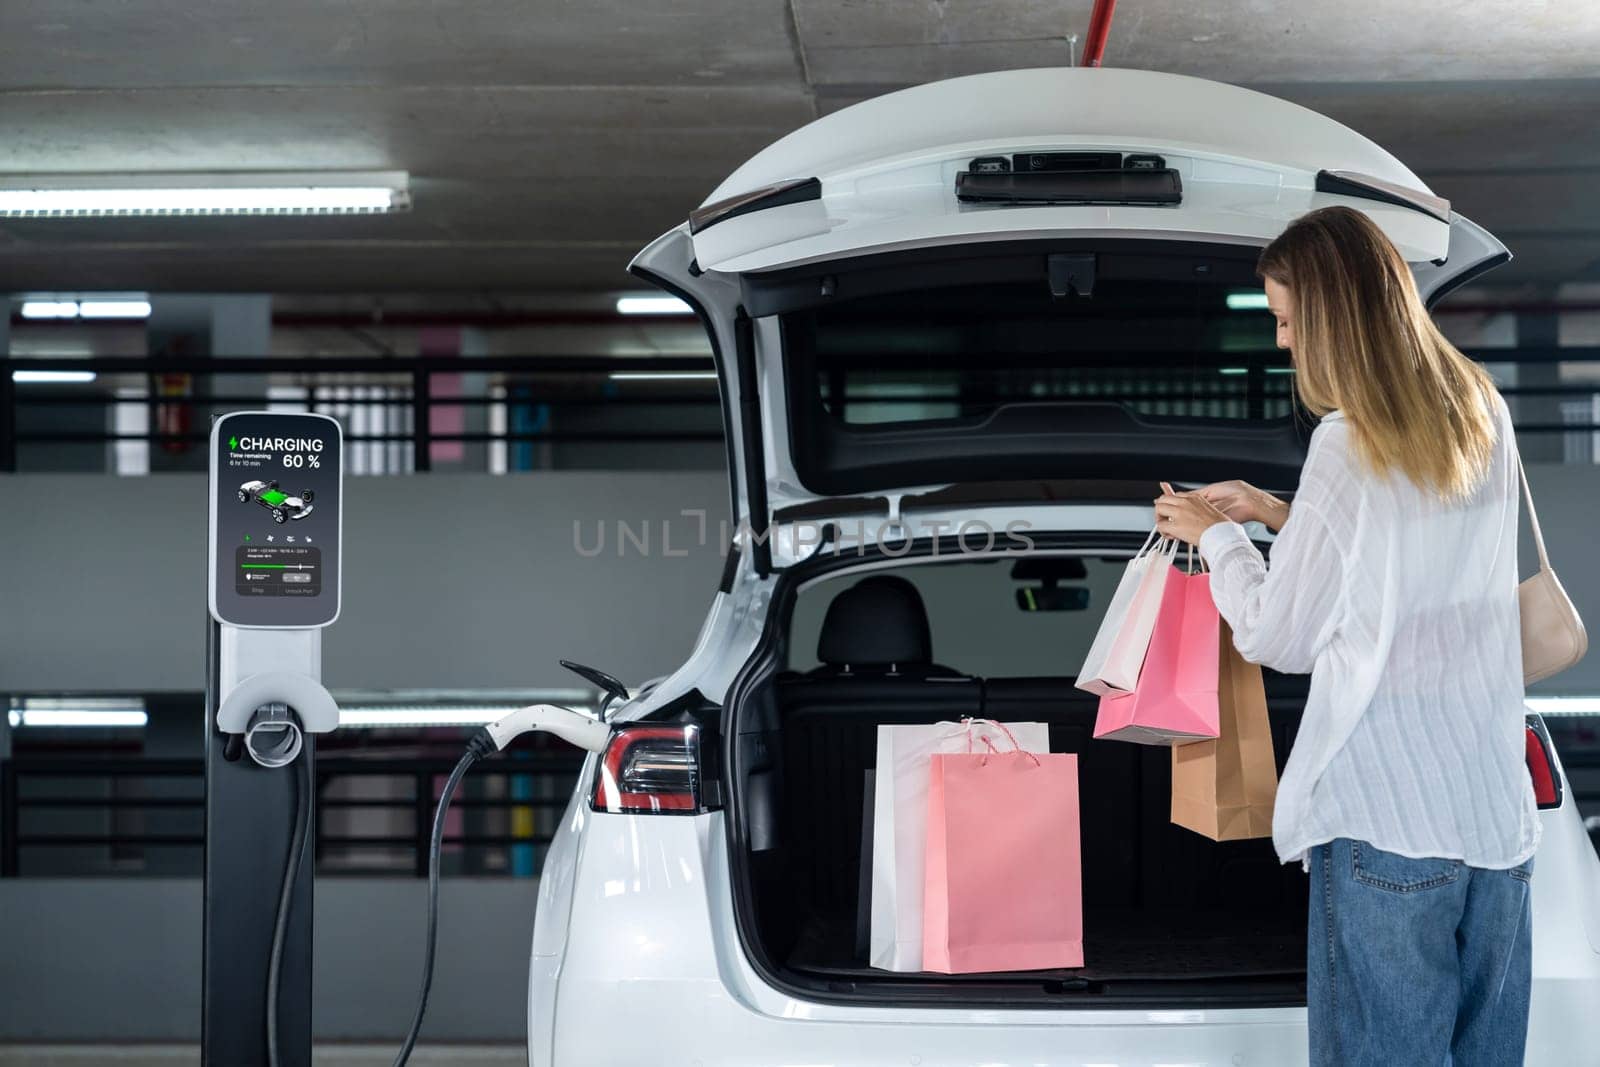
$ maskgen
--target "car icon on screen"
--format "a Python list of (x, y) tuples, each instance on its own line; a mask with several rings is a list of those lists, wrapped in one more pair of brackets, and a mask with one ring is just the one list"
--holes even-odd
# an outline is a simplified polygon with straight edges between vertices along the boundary
[(247, 503), (253, 500), (269, 510), (274, 522), (281, 525), (290, 520), (301, 520), (312, 512), (313, 492), (308, 489), (295, 496), (284, 493), (276, 480), (264, 481), (254, 480), (242, 484), (237, 491), (238, 501)]

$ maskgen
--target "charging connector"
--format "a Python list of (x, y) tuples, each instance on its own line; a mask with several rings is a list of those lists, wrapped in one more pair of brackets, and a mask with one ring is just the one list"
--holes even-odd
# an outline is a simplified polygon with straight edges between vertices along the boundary
[(521, 708), (484, 727), (484, 733), (488, 735), (496, 751), (502, 751), (511, 741), (525, 733), (536, 731), (551, 733), (582, 749), (593, 752), (603, 752), (612, 732), (606, 723), (568, 708), (550, 704), (537, 704)]

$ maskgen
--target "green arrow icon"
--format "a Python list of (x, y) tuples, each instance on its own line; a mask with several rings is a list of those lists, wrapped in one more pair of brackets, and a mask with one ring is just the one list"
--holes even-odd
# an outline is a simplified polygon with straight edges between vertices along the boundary
[(235, 435), (234, 437), (230, 437), (229, 446), (230, 450), (236, 450), (238, 445), (237, 438)]

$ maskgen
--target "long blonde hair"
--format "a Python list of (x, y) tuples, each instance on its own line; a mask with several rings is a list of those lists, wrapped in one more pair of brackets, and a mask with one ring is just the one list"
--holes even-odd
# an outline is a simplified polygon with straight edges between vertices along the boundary
[(1294, 221), (1261, 255), (1257, 273), (1287, 286), (1293, 297), (1295, 388), (1306, 409), (1319, 416), (1341, 409), (1352, 430), (1359, 459), (1377, 476), (1398, 470), (1419, 487), (1448, 499), (1464, 498), (1476, 488), (1489, 464), (1497, 433), (1492, 378), (1444, 338), (1423, 306), (1407, 263), (1389, 239), (1365, 214), (1342, 205), (1310, 212)]

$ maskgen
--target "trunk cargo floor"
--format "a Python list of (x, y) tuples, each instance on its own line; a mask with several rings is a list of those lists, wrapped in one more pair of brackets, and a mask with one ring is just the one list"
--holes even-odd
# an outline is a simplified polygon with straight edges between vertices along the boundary
[[(923, 972), (929, 978), (947, 982), (1027, 976), (1049, 979), (1146, 979), (1169, 980), (1304, 975), (1306, 952), (1304, 929), (1265, 928), (1253, 918), (1192, 911), (1162, 915), (1133, 910), (1101, 911), (1086, 917), (1085, 968), (1010, 973), (999, 975), (946, 975)], [(896, 973), (867, 966), (855, 953), (855, 922), (813, 916), (804, 926), (787, 964), (794, 970), (829, 977), (897, 977)]]

